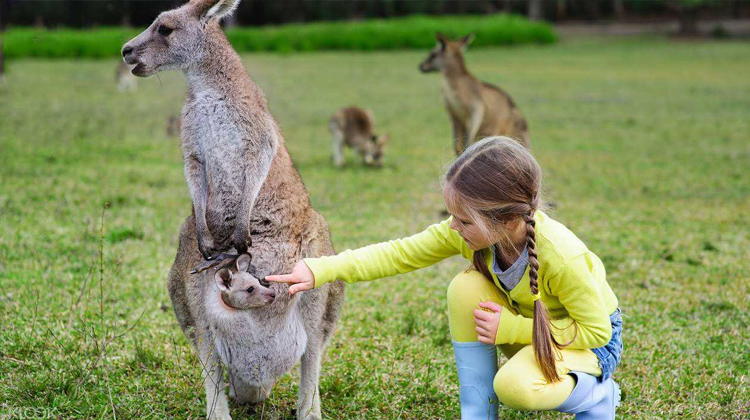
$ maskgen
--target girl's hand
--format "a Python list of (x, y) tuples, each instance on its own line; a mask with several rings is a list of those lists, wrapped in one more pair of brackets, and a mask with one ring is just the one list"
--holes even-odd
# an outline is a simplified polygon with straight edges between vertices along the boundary
[(290, 274), (266, 276), (265, 280), (273, 282), (287, 283), (291, 285), (289, 288), (289, 293), (293, 295), (298, 292), (310, 290), (314, 288), (315, 284), (314, 280), (314, 275), (307, 265), (301, 259), (294, 266)]
[(485, 344), (495, 344), (495, 341), (499, 323), (500, 315), (503, 309), (501, 305), (491, 301), (479, 302), (479, 305), (482, 308), (488, 309), (493, 312), (489, 312), (478, 309), (474, 309), (474, 321), (477, 326), (476, 330), (478, 334), (478, 341)]

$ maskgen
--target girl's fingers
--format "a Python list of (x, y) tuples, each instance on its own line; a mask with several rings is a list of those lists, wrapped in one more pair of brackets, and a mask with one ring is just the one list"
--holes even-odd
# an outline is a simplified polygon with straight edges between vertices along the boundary
[(478, 327), (475, 328), (476, 332), (480, 335), (479, 336), (489, 337), (489, 331), (485, 329), (478, 326)]
[(311, 283), (304, 282), (300, 282), (289, 287), (289, 293), (293, 295), (298, 292), (314, 289), (314, 285)]
[(475, 309), (473, 313), (474, 313), (475, 318), (477, 318), (481, 320), (487, 321), (491, 320), (494, 314), (484, 311), (477, 309)]
[(304, 290), (300, 284), (296, 284), (288, 288), (290, 294), (293, 295), (297, 293), (297, 292), (304, 291)]
[(501, 312), (503, 307), (495, 302), (489, 301), (485, 301), (487, 302), (481, 302), (480, 301), (479, 306), (483, 308), (489, 309), (494, 312)]
[(267, 276), (266, 275), (265, 280), (272, 282), (290, 283), (291, 284), (298, 283), (300, 282), (296, 277), (291, 274), (286, 274), (284, 275), (273, 275)]

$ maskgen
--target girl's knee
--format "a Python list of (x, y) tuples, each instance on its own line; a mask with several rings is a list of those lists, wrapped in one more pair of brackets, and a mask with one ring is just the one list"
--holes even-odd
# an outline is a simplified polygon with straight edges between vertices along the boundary
[(475, 270), (464, 270), (452, 279), (447, 290), (447, 298), (449, 306), (465, 306), (465, 304), (473, 306), (477, 305), (483, 295), (486, 295), (488, 290), (494, 286), (489, 279), (485, 277), (479, 272)]
[(498, 372), (494, 379), (493, 386), (498, 399), (506, 406), (518, 410), (528, 411), (537, 409), (539, 396), (534, 389), (534, 382), (528, 377), (528, 372), (522, 369), (518, 369), (506, 363)]

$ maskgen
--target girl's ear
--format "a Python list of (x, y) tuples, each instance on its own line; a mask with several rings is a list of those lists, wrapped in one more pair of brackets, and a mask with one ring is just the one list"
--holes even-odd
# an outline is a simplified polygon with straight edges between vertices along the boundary
[(229, 269), (225, 268), (222, 268), (215, 273), (215, 280), (218, 287), (220, 291), (224, 292), (228, 291), (231, 286), (232, 275)]
[(237, 270), (241, 272), (249, 272), (250, 265), (251, 261), (251, 256), (248, 254), (243, 254), (238, 257), (236, 264), (237, 266)]

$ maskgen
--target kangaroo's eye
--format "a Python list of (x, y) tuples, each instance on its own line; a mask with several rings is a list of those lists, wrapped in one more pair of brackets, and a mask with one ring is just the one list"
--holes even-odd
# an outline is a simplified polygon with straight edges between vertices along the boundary
[(157, 29), (157, 31), (160, 35), (165, 36), (165, 37), (169, 35), (173, 32), (173, 28), (168, 27), (164, 25), (160, 25)]
[(255, 288), (251, 286), (251, 288), (250, 286), (247, 290), (247, 293), (253, 293), (254, 289)]

